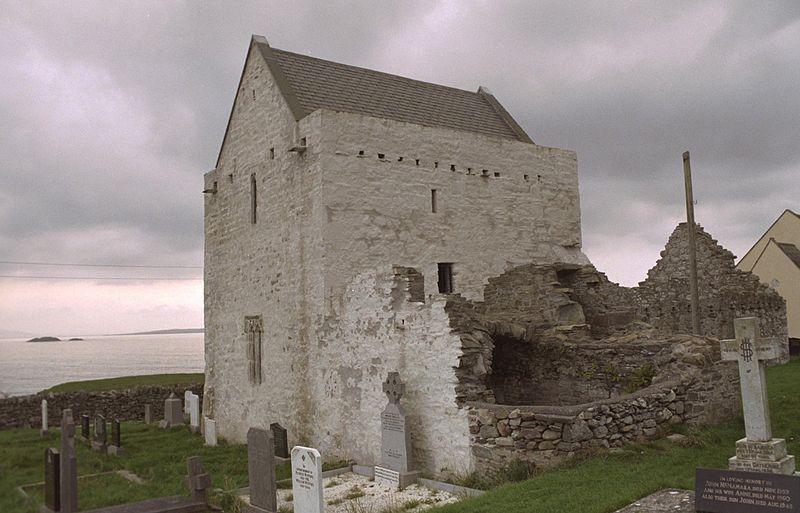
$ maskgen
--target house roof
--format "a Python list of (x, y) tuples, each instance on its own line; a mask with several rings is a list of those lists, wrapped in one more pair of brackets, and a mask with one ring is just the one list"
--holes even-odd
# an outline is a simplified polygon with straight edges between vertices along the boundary
[(475, 92), (429, 83), (271, 48), (266, 39), (260, 36), (253, 36), (252, 42), (257, 45), (297, 121), (319, 108), (355, 113), (429, 126), (443, 127), (532, 143), (531, 139), (487, 89), (480, 88)]
[[(791, 215), (800, 219), (800, 215), (799, 215), (790, 209), (786, 209), (769, 227), (756, 241), (746, 253), (739, 260), (738, 266), (747, 258), (750, 253), (754, 251), (761, 241), (765, 239), (775, 225), (786, 215)], [(754, 267), (756, 263), (760, 257), (760, 253), (750, 270), (751, 272)], [(765, 244), (761, 251), (762, 254), (769, 242), (768, 240), (766, 245)]]
[(783, 243), (775, 241), (774, 242), (794, 264), (800, 269), (800, 250), (796, 245), (788, 243)]

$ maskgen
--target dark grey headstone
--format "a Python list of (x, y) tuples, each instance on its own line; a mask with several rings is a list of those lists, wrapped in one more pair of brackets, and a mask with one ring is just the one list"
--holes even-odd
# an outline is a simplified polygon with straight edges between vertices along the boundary
[(45, 485), (45, 505), (52, 511), (56, 512), (60, 510), (60, 453), (55, 448), (49, 448), (45, 450), (45, 477), (44, 481)]
[(81, 435), (84, 440), (88, 441), (90, 437), (90, 422), (89, 415), (85, 414), (81, 416)]
[(121, 447), (121, 442), (120, 421), (117, 419), (115, 419), (112, 424), (112, 444), (118, 448)]
[(151, 422), (151, 405), (149, 404), (145, 404), (144, 417), (144, 423), (146, 424), (150, 424)]
[(793, 475), (697, 468), (696, 473), (695, 502), (695, 510), (712, 513), (784, 513), (800, 511), (800, 477)]
[(289, 458), (288, 441), (287, 430), (278, 423), (272, 423), (269, 428), (272, 432), (275, 451), (275, 456), (282, 458)]
[(173, 427), (183, 425), (183, 411), (180, 397), (176, 397), (174, 393), (171, 393), (170, 397), (165, 400), (164, 411), (164, 423), (166, 427)]
[(60, 477), (60, 504), (62, 513), (74, 513), (78, 511), (77, 465), (75, 446), (75, 427), (71, 409), (64, 409), (61, 425)]
[(187, 476), (185, 476), (185, 482), (189, 490), (192, 499), (207, 502), (207, 492), (212, 483), (211, 476), (204, 471), (201, 460), (199, 456), (191, 456), (187, 458)]
[(258, 428), (250, 428), (247, 435), (248, 455), (248, 469), (250, 496), (250, 504), (271, 512), (277, 511), (276, 483), (273, 438), (272, 432)]

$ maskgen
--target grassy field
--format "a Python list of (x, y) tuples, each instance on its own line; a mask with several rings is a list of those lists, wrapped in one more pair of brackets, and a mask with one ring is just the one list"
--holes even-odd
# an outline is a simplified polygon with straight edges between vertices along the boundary
[[(724, 425), (687, 432), (693, 442), (691, 447), (678, 446), (665, 440), (644, 445), (630, 446), (616, 454), (598, 454), (556, 469), (544, 472), (526, 481), (499, 487), (478, 498), (443, 507), (435, 513), (470, 513), (502, 511), (506, 513), (608, 513), (657, 490), (672, 487), (692, 489), (695, 467), (727, 468), (727, 458), (734, 454), (734, 442), (743, 436), (742, 421), (733, 421)], [(80, 508), (84, 509), (158, 496), (184, 493), (181, 476), (185, 474), (185, 458), (189, 455), (200, 455), (207, 470), (212, 474), (214, 487), (231, 490), (247, 485), (246, 449), (244, 445), (203, 446), (201, 437), (182, 428), (167, 431), (135, 422), (123, 424), (123, 442), (129, 455), (121, 458), (101, 456), (80, 444), (78, 456), (79, 474), (83, 475), (118, 469), (130, 470), (146, 480), (146, 485), (133, 485), (114, 476), (89, 479), (81, 483)], [(36, 510), (15, 491), (16, 486), (43, 480), (43, 456), (46, 446), (58, 446), (58, 439), (42, 440), (35, 429), (0, 430), (0, 512), (31, 512)], [(768, 378), (774, 435), (788, 439), (790, 453), (800, 455), (800, 360), (790, 364), (769, 369)], [(279, 479), (289, 476), (289, 468), (281, 468), (278, 472)], [(222, 496), (222, 503), (230, 513), (230, 498)]]
[(84, 381), (79, 381), (63, 383), (46, 390), (48, 392), (98, 391), (109, 390), (122, 390), (142, 385), (181, 385), (195, 383), (204, 383), (204, 373), (186, 373), (184, 374), (163, 374), (132, 376)]

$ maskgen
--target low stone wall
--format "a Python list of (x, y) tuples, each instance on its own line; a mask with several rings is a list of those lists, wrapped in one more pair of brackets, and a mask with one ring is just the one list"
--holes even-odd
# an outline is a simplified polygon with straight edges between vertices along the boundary
[(183, 399), (185, 390), (191, 390), (199, 396), (202, 405), (203, 383), (168, 386), (149, 386), (145, 385), (125, 390), (82, 392), (44, 393), (0, 399), (0, 429), (19, 427), (41, 427), (41, 400), (47, 398), (48, 404), (50, 427), (59, 426), (62, 409), (71, 408), (75, 417), (85, 414), (92, 416), (98, 413), (103, 415), (108, 419), (133, 420), (143, 420), (145, 403), (151, 405), (152, 420), (156, 421), (163, 418), (164, 408), (164, 400), (172, 393)]
[(669, 433), (675, 424), (698, 425), (713, 424), (737, 414), (740, 405), (738, 383), (732, 375), (736, 372), (735, 365), (729, 368), (717, 367), (709, 368), (707, 377), (701, 381), (662, 383), (616, 399), (603, 400), (575, 406), (512, 406), (484, 403), (468, 403), (472, 453), (478, 469), (488, 469), (501, 467), (516, 459), (545, 467), (566, 459), (576, 453), (599, 448), (619, 447), (627, 444), (660, 438)]

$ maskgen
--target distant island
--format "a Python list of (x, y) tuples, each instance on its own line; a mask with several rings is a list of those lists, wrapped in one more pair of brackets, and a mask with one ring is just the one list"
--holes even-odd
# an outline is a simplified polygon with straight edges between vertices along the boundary
[(30, 342), (52, 342), (61, 341), (61, 339), (57, 337), (48, 336), (45, 336), (41, 337), (36, 337), (29, 340), (27, 341)]
[(85, 339), (78, 337), (73, 337), (68, 339), (70, 341), (82, 341)]
[(117, 334), (114, 336), (141, 335), (152, 335), (175, 334), (204, 333), (204, 328), (187, 328), (183, 329), (168, 329), (131, 333), (125, 333)]

